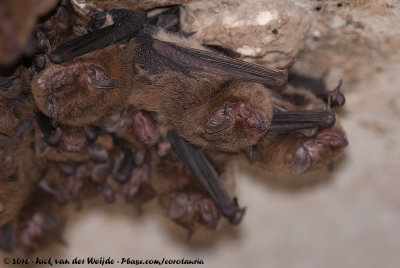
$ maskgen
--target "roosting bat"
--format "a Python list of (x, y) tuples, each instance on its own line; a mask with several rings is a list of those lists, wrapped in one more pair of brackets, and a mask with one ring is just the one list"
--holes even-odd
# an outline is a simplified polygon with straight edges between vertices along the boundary
[[(326, 121), (333, 120), (330, 114), (326, 112), (331, 108), (317, 108), (324, 107), (323, 101), (304, 89), (295, 89), (289, 86), (285, 90), (271, 98), (274, 106), (277, 110), (274, 116), (278, 115), (278, 122), (272, 121), (270, 135), (266, 135), (261, 142), (247, 151), (247, 157), (250, 163), (276, 173), (286, 173), (289, 171), (295, 176), (300, 175), (309, 170), (320, 168), (323, 166), (327, 166), (340, 156), (343, 150), (348, 144), (346, 135), (339, 122), (338, 122), (327, 128), (321, 128), (318, 124), (314, 124), (314, 128), (299, 129), (299, 124), (308, 125), (307, 119), (302, 118), (302, 114), (311, 117), (319, 113), (325, 114)], [(338, 96), (339, 88), (330, 92), (331, 96)], [(305, 112), (298, 109), (314, 109)], [(329, 96), (328, 106), (331, 101)]]
[(20, 135), (22, 131), (18, 131), (18, 126), (23, 127), (26, 120), (33, 117), (35, 109), (30, 87), (29, 75), (27, 69), (20, 66), (19, 65), (11, 75), (0, 77), (0, 86), (1, 84), (0, 93), (0, 149), (5, 147), (7, 141), (13, 136)]
[[(100, 195), (111, 204), (117, 197), (139, 206), (154, 197), (158, 198), (168, 217), (192, 232), (203, 228), (216, 229), (222, 215), (235, 225), (242, 220), (244, 213), (233, 194), (234, 169), (231, 162), (237, 158), (247, 158), (251, 164), (273, 172), (289, 172), (296, 175), (327, 165), (339, 156), (347, 142), (345, 134), (335, 117), (332, 107), (344, 104), (344, 98), (339, 89), (332, 91), (286, 87), (290, 65), (282, 69), (272, 69), (234, 58), (239, 56), (225, 48), (193, 42), (183, 37), (191, 35), (180, 31), (178, 9), (174, 8), (153, 16), (148, 16), (144, 10), (116, 10), (92, 13), (90, 18), (76, 13), (65, 0), (50, 17), (35, 28), (39, 44), (37, 54), (28, 63), (32, 82), (25, 67), (20, 77), (17, 70), (9, 71), (0, 84), (6, 90), (0, 91), (0, 107), (6, 114), (0, 116), (0, 131), (0, 159), (5, 161), (11, 156), (18, 160), (1, 168), (0, 215), (0, 247), (8, 249), (16, 237), (20, 248), (28, 253), (57, 231), (63, 218), (54, 220), (53, 208), (45, 209), (46, 201), (62, 206), (72, 201), (78, 208), (84, 199)], [(21, 169), (22, 165), (32, 165), (32, 175)], [(15, 95), (10, 109), (8, 100)], [(15, 189), (16, 193), (11, 197), (9, 189)]]
[(23, 128), (18, 127), (19, 135), (13, 135), (6, 147), (0, 150), (0, 162), (2, 163), (0, 167), (0, 201), (3, 207), (1, 212), (0, 225), (1, 226), (8, 222), (16, 216), (27, 200), (34, 189), (45, 167), (43, 160), (39, 157), (37, 157), (37, 152), (35, 146), (35, 134), (38, 130), (36, 125), (32, 118), (24, 123)]
[[(52, 119), (53, 127), (57, 127), (58, 123), (76, 126), (82, 126), (94, 123), (107, 114), (117, 110), (124, 106), (131, 90), (132, 81), (134, 74), (134, 63), (137, 56), (137, 47), (126, 45), (114, 45), (102, 50), (97, 51), (66, 63), (62, 65), (53, 64), (49, 64), (45, 70), (35, 76), (32, 85), (32, 89), (35, 100), (38, 107), (43, 113)], [(98, 103), (102, 103), (101, 107)]]

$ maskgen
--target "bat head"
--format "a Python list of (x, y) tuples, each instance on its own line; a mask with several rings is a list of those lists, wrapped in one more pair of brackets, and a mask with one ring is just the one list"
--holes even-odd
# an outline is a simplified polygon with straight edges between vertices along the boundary
[(253, 83), (239, 82), (235, 81), (230, 83), (224, 90), (224, 91), (208, 104), (208, 111), (212, 111), (205, 114), (206, 123), (204, 125), (204, 132), (203, 137), (213, 146), (225, 152), (237, 152), (256, 144), (259, 140), (267, 131), (271, 122), (272, 116), (272, 107), (268, 93), (263, 86)]
[(265, 136), (262, 141), (252, 148), (247, 154), (251, 164), (274, 173), (281, 173), (285, 174), (290, 173), (295, 176), (299, 176), (307, 171), (321, 168), (327, 166), (340, 157), (344, 149), (348, 144), (347, 138), (344, 131), (337, 122), (333, 127), (320, 129), (312, 135), (308, 136), (302, 134), (296, 133), (285, 135), (269, 136)]
[(167, 217), (175, 221), (189, 230), (194, 231), (200, 229), (216, 229), (218, 225), (219, 221), (220, 215), (212, 200), (200, 194), (188, 192), (181, 192), (172, 194), (169, 204), (166, 210)]
[(339, 157), (344, 149), (348, 144), (347, 138), (343, 130), (337, 126), (332, 128), (322, 129), (316, 136), (302, 142), (298, 146), (294, 151), (292, 155), (291, 168), (291, 173), (294, 175), (300, 175), (310, 169), (316, 169), (331, 163)]
[(117, 107), (119, 107), (123, 104), (129, 93), (130, 80), (134, 73), (134, 60), (136, 56), (136, 48), (131, 45), (115, 45), (102, 50), (91, 53), (60, 65), (55, 64), (51, 64), (42, 72), (36, 75), (33, 81), (33, 93), (35, 101), (40, 110), (54, 121), (53, 126), (61, 123), (76, 126), (80, 126), (92, 123)]

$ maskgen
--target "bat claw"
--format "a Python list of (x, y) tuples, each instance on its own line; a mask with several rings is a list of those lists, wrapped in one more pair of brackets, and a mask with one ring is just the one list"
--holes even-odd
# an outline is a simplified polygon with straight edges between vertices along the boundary
[(340, 80), (338, 85), (337, 86), (333, 91), (329, 92), (328, 102), (330, 99), (331, 101), (331, 105), (334, 106), (343, 106), (345, 103), (345, 98), (343, 94), (340, 90), (343, 81), (341, 80)]
[(221, 214), (225, 217), (234, 225), (236, 225), (240, 223), (243, 218), (245, 214), (246, 208), (240, 208), (236, 197), (235, 197), (232, 199), (233, 203), (233, 207), (228, 208), (227, 211), (221, 211)]
[(284, 71), (286, 69), (287, 70), (291, 69), (293, 65), (294, 65), (297, 60), (298, 62), (298, 59), (296, 58), (292, 58), (288, 65), (283, 68)]
[(41, 179), (38, 185), (42, 190), (43, 190), (54, 197), (60, 205), (64, 205), (68, 202), (67, 201), (64, 197), (61, 192), (60, 192), (56, 189), (50, 186), (46, 180), (45, 179)]
[(241, 208), (237, 210), (229, 220), (233, 225), (238, 225), (242, 220), (245, 214), (246, 210), (246, 208)]

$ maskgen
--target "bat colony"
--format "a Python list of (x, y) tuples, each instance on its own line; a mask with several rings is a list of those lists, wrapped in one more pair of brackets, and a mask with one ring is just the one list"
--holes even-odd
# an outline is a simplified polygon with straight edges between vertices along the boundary
[[(292, 85), (287, 85), (289, 65), (283, 69), (271, 69), (238, 59), (238, 54), (228, 49), (214, 45), (202, 45), (190, 40), (190, 35), (181, 31), (179, 23), (179, 7), (172, 7), (152, 17), (144, 11), (123, 10), (97, 11), (87, 17), (77, 14), (70, 3), (64, 1), (44, 21), (35, 26), (32, 53), (11, 67), (2, 69), (0, 80), (0, 246), (4, 250), (20, 249), (28, 253), (60, 237), (66, 216), (61, 207), (71, 201), (79, 208), (82, 200), (101, 194), (107, 202), (113, 202), (117, 196), (138, 205), (157, 197), (167, 216), (190, 231), (217, 228), (221, 215), (234, 225), (243, 219), (244, 208), (240, 207), (230, 188), (233, 179), (232, 160), (245, 158), (250, 164), (271, 172), (284, 172), (299, 175), (307, 171), (327, 166), (337, 158), (347, 144), (346, 135), (336, 120), (332, 107), (344, 105), (344, 98), (338, 87), (332, 91), (325, 90), (323, 83), (291, 73)], [(299, 88), (308, 84), (310, 88)]]

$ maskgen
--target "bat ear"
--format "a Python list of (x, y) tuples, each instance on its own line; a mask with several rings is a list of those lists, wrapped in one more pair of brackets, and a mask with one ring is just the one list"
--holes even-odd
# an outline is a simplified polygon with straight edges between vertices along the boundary
[(222, 108), (219, 108), (215, 110), (211, 113), (211, 119), (206, 123), (205, 127), (205, 131), (210, 134), (219, 132), (231, 126), (234, 122), (234, 118), (230, 116), (226, 109), (226, 107)]
[(306, 148), (302, 145), (300, 145), (293, 154), (291, 165), (291, 171), (292, 175), (297, 176), (301, 175), (302, 174), (308, 170), (311, 166), (313, 162), (312, 157)]
[(87, 85), (93, 88), (102, 89), (112, 89), (118, 87), (118, 81), (110, 78), (105, 70), (101, 67), (96, 65), (93, 65), (87, 68), (88, 79), (87, 77)]

